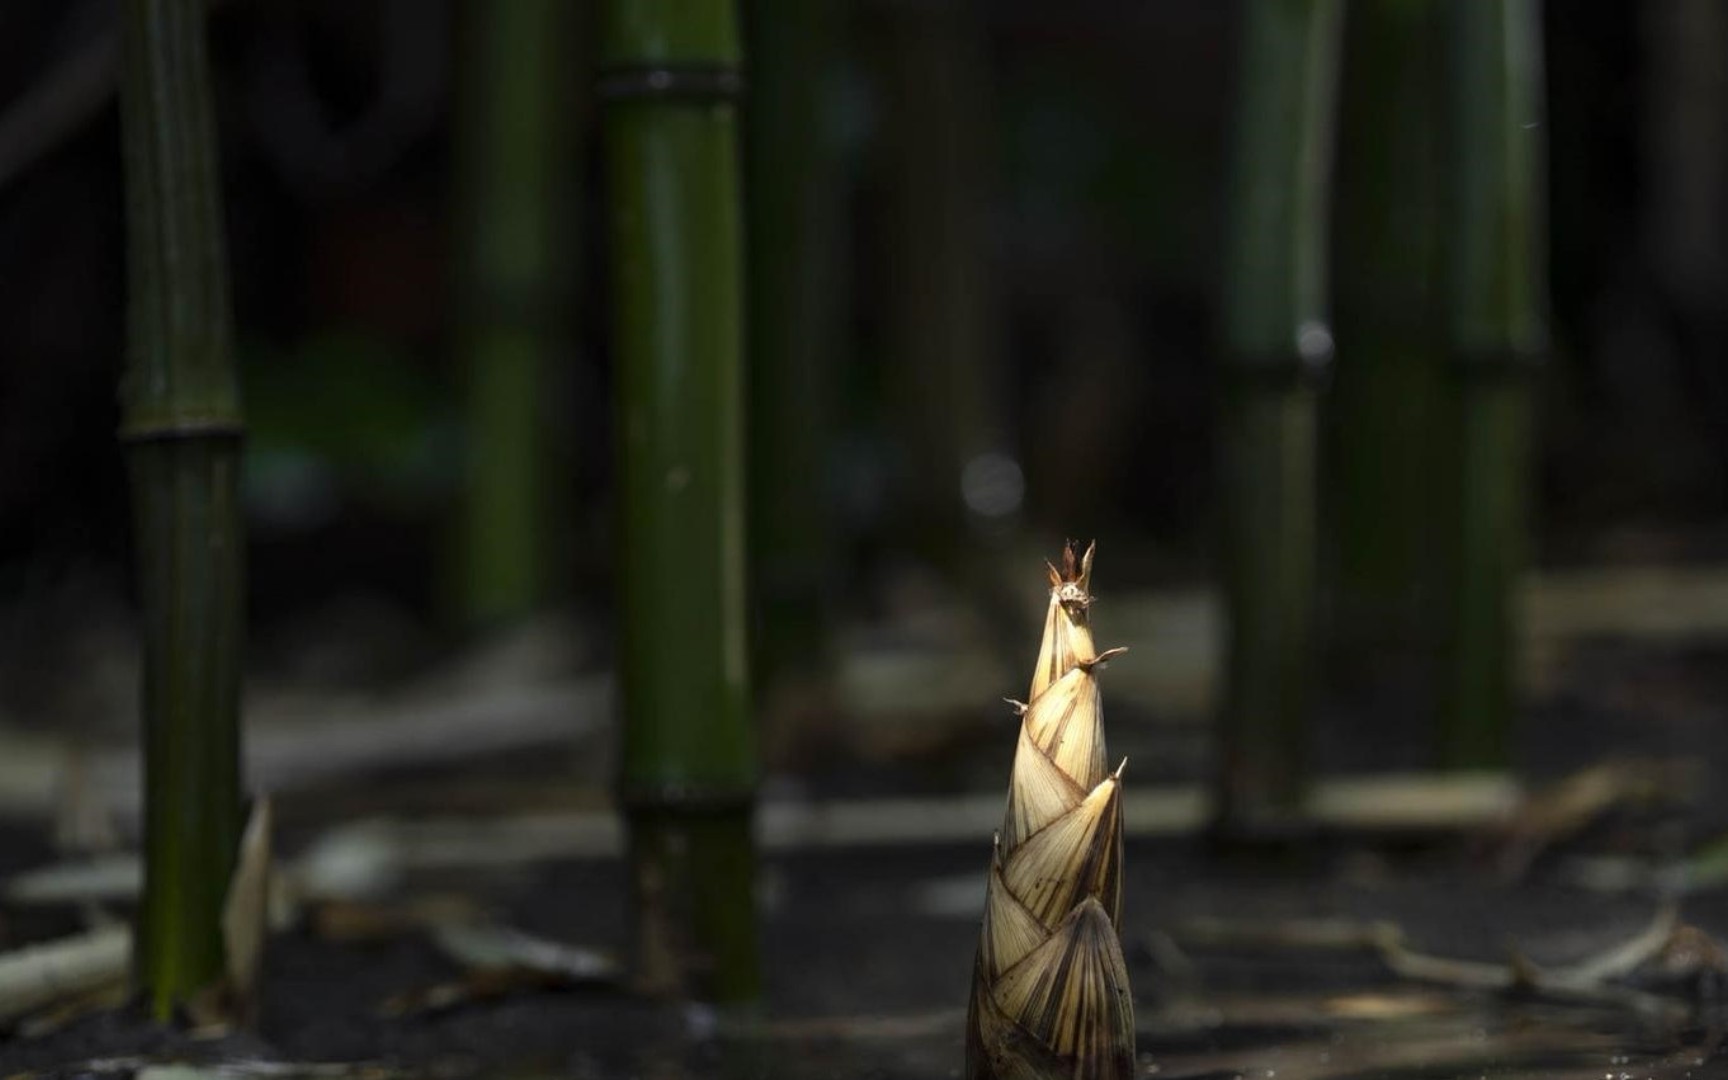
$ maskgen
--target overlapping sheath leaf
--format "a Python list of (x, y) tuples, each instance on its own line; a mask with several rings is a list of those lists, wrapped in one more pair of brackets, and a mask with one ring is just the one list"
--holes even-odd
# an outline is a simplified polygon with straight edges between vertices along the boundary
[(1126, 1080), (1134, 1071), (1134, 1034), (1131, 996), (1117, 932), (1121, 899), (1121, 844), (1120, 771), (1108, 772), (1097, 672), (1113, 652), (1096, 651), (1088, 622), (1092, 549), (1079, 556), (1069, 545), (1059, 567), (1050, 567), (1051, 596), (1029, 704), (1024, 708), (1005, 815), (992, 860), (968, 1021), (967, 1076), (972, 1080)]

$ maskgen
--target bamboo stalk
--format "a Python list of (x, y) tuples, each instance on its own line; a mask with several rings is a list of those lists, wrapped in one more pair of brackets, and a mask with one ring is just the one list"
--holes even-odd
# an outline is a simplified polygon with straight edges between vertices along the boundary
[(832, 385), (829, 375), (838, 341), (834, 332), (838, 286), (838, 169), (824, 115), (839, 33), (837, 0), (756, 0), (745, 8), (751, 66), (745, 127), (750, 258), (750, 523), (751, 569), (761, 613), (757, 655), (760, 679), (771, 683), (780, 673), (821, 667), (826, 650), (829, 616), (824, 599), (831, 574), (827, 474), (831, 456)]
[(1069, 546), (1060, 569), (1051, 566), (1047, 619), (1011, 774), (1008, 801), (987, 881), (986, 903), (967, 1019), (967, 1080), (1045, 1080), (1049, 1078), (1128, 1080), (1136, 1068), (1132, 994), (1120, 946), (1122, 849), (1121, 768), (1109, 771), (1096, 673), (1117, 650), (1097, 651), (1088, 622), (1093, 549), (1080, 556)]
[(989, 269), (985, 256), (987, 73), (976, 6), (961, 0), (936, 0), (886, 7), (886, 40), (882, 43), (886, 220), (879, 257), (885, 269), (885, 395), (897, 456), (890, 462), (902, 501), (897, 536), (949, 570), (964, 569), (965, 536), (974, 524), (993, 525), (1019, 507), (966, 495), (967, 466), (991, 468), (1002, 442), (998, 388), (993, 379)]
[(146, 742), (145, 887), (138, 937), (138, 976), (154, 1014), (161, 1020), (223, 976), (222, 911), (240, 831), (239, 743), (244, 537), (238, 490), (242, 417), (235, 369), (203, 0), (127, 0), (124, 13), (123, 137), (127, 203), (130, 316), (128, 360), (120, 394), (133, 493), (143, 644), (142, 705)]
[(1431, 0), (1396, 0), (1347, 7), (1337, 180), (1336, 336), (1342, 360), (1328, 391), (1331, 435), (1327, 467), (1336, 537), (1336, 594), (1333, 648), (1354, 677), (1384, 659), (1424, 668), (1432, 646), (1441, 513), (1429, 483), (1441, 467), (1446, 415), (1444, 325), (1441, 281), (1443, 57), (1432, 45), (1440, 33), (1441, 7)]
[(1325, 305), (1327, 204), (1341, 7), (1337, 0), (1249, 0), (1245, 10), (1224, 307), (1226, 358), (1221, 451), (1229, 637), (1218, 774), (1220, 827), (1230, 832), (1286, 824), (1299, 808), (1305, 784), (1306, 728), (1310, 707), (1316, 548), (1315, 378), (1330, 363), (1332, 346)]
[(1515, 702), (1512, 674), (1516, 665), (1513, 588), (1526, 559), (1530, 424), (1529, 372), (1546, 347), (1545, 221), (1542, 206), (1543, 144), (1539, 7), (1531, 0), (1508, 0), (1495, 4), (1449, 6), (1453, 101), (1449, 345), (1453, 352), (1457, 407), (1456, 515), (1447, 570), (1450, 599), (1440, 740), (1442, 761), (1453, 768), (1503, 764)]
[(602, 96), (604, 100), (619, 434), (621, 678), (624, 718), (621, 794), (628, 808), (636, 899), (639, 979), (649, 989), (729, 1000), (753, 997), (757, 990), (750, 817), (758, 771), (746, 656), (741, 238), (736, 107), (741, 59), (734, 5), (727, 0), (612, 0), (604, 9)]
[(462, 621), (484, 626), (526, 614), (546, 597), (555, 499), (546, 467), (549, 455), (546, 404), (552, 374), (567, 345), (557, 307), (569, 278), (567, 263), (572, 140), (576, 134), (563, 84), (573, 64), (572, 7), (558, 0), (514, 0), (504, 3), (470, 1), (464, 35), (466, 91), (459, 105), (456, 149), (459, 189), (458, 235), (463, 248), (461, 349), (466, 365), (466, 472), (456, 589)]

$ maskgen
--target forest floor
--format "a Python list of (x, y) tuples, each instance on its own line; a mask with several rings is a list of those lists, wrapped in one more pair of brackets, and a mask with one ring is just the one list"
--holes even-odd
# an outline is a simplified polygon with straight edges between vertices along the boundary
[[(606, 692), (542, 657), (582, 652), (567, 640), (511, 645), (483, 664), (405, 693), (318, 699), (282, 692), (260, 702), (263, 715), (318, 714), (316, 723), (259, 725), (253, 773), (275, 792), (279, 856), (301, 893), (267, 946), (258, 1019), (249, 1031), (161, 1029), (117, 1002), (114, 985), (17, 1017), (0, 1047), (0, 1076), (130, 1075), (184, 1062), (233, 1075), (564, 1077), (709, 1076), (939, 1078), (956, 1075), (990, 831), (1011, 751), (1011, 718), (959, 705), (946, 725), (896, 715), (893, 695), (866, 700), (870, 686), (926, 671), (917, 643), (955, 629), (938, 617), (872, 649), (846, 700), (853, 720), (814, 739), (788, 720), (783, 766), (764, 788), (765, 862), (759, 879), (766, 993), (748, 1014), (658, 1003), (629, 994), (614, 977), (629, 923), (616, 826), (603, 804), (607, 769), (594, 741)], [(1625, 576), (1549, 590), (1540, 601), (1529, 702), (1507, 774), (1449, 780), (1409, 776), (1428, 744), (1426, 699), (1396, 681), (1333, 694), (1316, 736), (1316, 827), (1252, 850), (1219, 848), (1204, 833), (1207, 677), (1168, 659), (1206, 633), (1206, 599), (1112, 600), (1098, 615), (1101, 643), (1137, 646), (1105, 676), (1111, 749), (1130, 758), (1125, 933), (1146, 1075), (1199, 1078), (1727, 1076), (1728, 994), (1728, 791), (1714, 781), (1728, 762), (1728, 643), (1706, 580)], [(136, 764), (123, 739), (94, 735), (75, 753), (39, 730), (14, 732), (0, 749), (0, 950), (77, 935), (128, 915), (137, 866), (123, 853), (135, 832)], [(572, 947), (559, 970), (501, 976), (450, 945), (450, 926), (478, 926)], [(1020, 679), (982, 648), (957, 666), (952, 701), (1013, 692)], [(416, 718), (469, 735), (391, 764), (390, 746)], [(1592, 614), (1591, 588), (1645, 621)], [(1690, 596), (1699, 613), (1665, 623), (1657, 607)], [(1169, 678), (1133, 672), (1135, 655), (1161, 655)], [(491, 694), (457, 700), (443, 689), (457, 679)]]
[[(1693, 1076), (1724, 1075), (1721, 951), (1652, 939), (1662, 905), (1649, 891), (1605, 891), (1543, 876), (1509, 883), (1456, 851), (1395, 852), (1323, 844), (1289, 860), (1221, 859), (1192, 842), (1131, 843), (1124, 938), (1135, 988), (1142, 1060), (1162, 1076), (1400, 1077)], [(766, 996), (760, 1012), (746, 1016), (643, 1002), (611, 986), (509, 989), (442, 1007), (401, 1008), (402, 1001), (429, 1002), (431, 988), (463, 983), (464, 971), (419, 931), (335, 941), (309, 923), (271, 942), (261, 1016), (254, 1032), (205, 1036), (166, 1032), (125, 1009), (92, 1011), (51, 1032), (0, 1045), (4, 1073), (75, 1076), (131, 1072), (169, 1060), (278, 1074), (563, 1077), (709, 1076), (938, 1078), (956, 1075), (961, 1058), (963, 1003), (977, 929), (979, 846), (878, 848), (774, 858), (763, 871)], [(508, 925), (569, 942), (614, 945), (624, 934), (623, 883), (614, 863), (565, 863), (484, 883), (488, 912)], [(1685, 897), (1679, 918), (1716, 940), (1728, 934), (1728, 894), (1714, 889)], [(1627, 979), (1575, 987), (1559, 975), (1631, 947), (1645, 959)], [(1434, 971), (1400, 970), (1415, 955), (1445, 959)], [(1515, 985), (1530, 970), (1555, 973), (1555, 984)], [(1397, 927), (1398, 957), (1380, 947), (1385, 927)]]

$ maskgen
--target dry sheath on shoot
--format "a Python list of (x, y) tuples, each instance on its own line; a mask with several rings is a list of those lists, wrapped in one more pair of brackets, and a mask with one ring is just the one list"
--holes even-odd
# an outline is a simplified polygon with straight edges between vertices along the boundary
[(1088, 623), (1092, 547), (1078, 558), (1072, 545), (1066, 547), (1061, 568), (1050, 567), (1051, 596), (1041, 647), (1021, 725), (1004, 820), (992, 858), (968, 1019), (967, 1080), (1124, 1080), (1132, 1076), (1135, 1056), (1132, 999), (1118, 936), (1121, 896), (1120, 768), (1108, 770), (1097, 676), (1102, 663), (1122, 650), (1096, 651)]

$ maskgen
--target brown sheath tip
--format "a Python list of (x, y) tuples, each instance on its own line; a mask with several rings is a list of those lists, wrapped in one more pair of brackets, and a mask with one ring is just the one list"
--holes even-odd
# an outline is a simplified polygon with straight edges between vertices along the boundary
[(1090, 672), (1105, 665), (1111, 660), (1127, 652), (1129, 648), (1124, 646), (1108, 649), (1089, 659), (1080, 659), (1076, 661), (1076, 665)]

